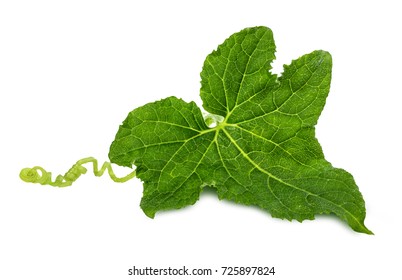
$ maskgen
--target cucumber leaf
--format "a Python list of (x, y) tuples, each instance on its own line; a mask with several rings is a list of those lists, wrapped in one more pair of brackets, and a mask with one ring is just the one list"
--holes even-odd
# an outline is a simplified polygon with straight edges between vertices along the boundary
[(188, 103), (173, 96), (153, 103), (149, 103), (130, 112), (120, 127), (110, 148), (109, 157), (112, 162), (122, 166), (136, 166), (136, 175), (145, 183), (141, 207), (146, 215), (153, 218), (157, 211), (181, 208), (196, 203), (204, 186), (214, 187), (219, 198), (259, 207), (277, 218), (302, 221), (308, 219), (314, 219), (314, 215), (333, 213), (346, 222), (354, 231), (371, 234), (364, 224), (365, 214), (365, 202), (351, 174), (341, 169), (335, 168), (325, 159), (320, 145), (315, 136), (315, 125), (324, 106), (330, 87), (332, 62), (330, 53), (319, 50), (303, 56), (284, 66), (284, 71), (280, 77), (270, 73), (271, 64), (275, 57), (275, 46), (272, 31), (264, 26), (245, 29), (231, 36), (206, 58), (201, 74), (201, 97), (204, 109), (210, 113), (206, 118), (194, 102)]

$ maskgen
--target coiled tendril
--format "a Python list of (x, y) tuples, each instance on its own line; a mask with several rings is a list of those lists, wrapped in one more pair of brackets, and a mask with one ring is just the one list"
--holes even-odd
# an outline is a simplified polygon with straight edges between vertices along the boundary
[(103, 175), (106, 169), (111, 179), (115, 182), (125, 182), (135, 177), (137, 172), (135, 170), (123, 177), (117, 177), (114, 173), (110, 162), (105, 162), (99, 170), (98, 167), (98, 162), (94, 157), (89, 157), (80, 160), (75, 163), (64, 175), (58, 175), (54, 181), (52, 181), (52, 173), (47, 171), (40, 166), (36, 166), (32, 168), (23, 168), (19, 175), (22, 180), (26, 182), (34, 183), (38, 183), (44, 185), (48, 185), (56, 187), (64, 187), (71, 186), (73, 182), (77, 180), (81, 175), (86, 173), (87, 169), (81, 165), (88, 163), (93, 163), (93, 171), (94, 175), (99, 177)]

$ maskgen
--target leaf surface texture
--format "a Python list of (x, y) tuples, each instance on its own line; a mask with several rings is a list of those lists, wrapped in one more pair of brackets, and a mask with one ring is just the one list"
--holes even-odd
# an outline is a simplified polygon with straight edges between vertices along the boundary
[(157, 211), (180, 208), (194, 204), (205, 186), (215, 187), (220, 199), (227, 199), (241, 204), (258, 206), (278, 218), (302, 221), (306, 219), (314, 219), (314, 215), (333, 213), (348, 223), (357, 232), (372, 233), (364, 226), (365, 204), (352, 176), (344, 170), (335, 168), (325, 159), (320, 145), (315, 137), (315, 125), (324, 106), (330, 87), (332, 62), (330, 54), (324, 51), (315, 51), (299, 58), (284, 66), (284, 71), (280, 77), (270, 73), (271, 64), (275, 57), (275, 46), (272, 31), (264, 26), (245, 29), (231, 36), (206, 58), (201, 74), (201, 97), (204, 109), (212, 114), (224, 117), (215, 127), (208, 127), (201, 111), (194, 102), (188, 103), (175, 97), (171, 97), (145, 105), (130, 112), (118, 131), (110, 148), (109, 157), (111, 161), (122, 166), (137, 166), (137, 176), (145, 183), (141, 207), (147, 216), (153, 217)]

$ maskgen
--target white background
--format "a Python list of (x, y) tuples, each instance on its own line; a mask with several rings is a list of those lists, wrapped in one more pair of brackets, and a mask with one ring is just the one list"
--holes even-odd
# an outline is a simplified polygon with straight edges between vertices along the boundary
[[(400, 274), (401, 246), (401, 135), (401, 74), (400, 9), (396, 1), (300, 1), (33, 1), (10, 1), (0, 1), (0, 120), (1, 124), (0, 243), (0, 279), (221, 279), (237, 277), (215, 275), (211, 277), (135, 277), (126, 275), (129, 267), (182, 267), (218, 269), (222, 266), (275, 266), (276, 276), (243, 278), (251, 279), (397, 279)], [(300, 56), (316, 49), (328, 50), (333, 56), (333, 75), (331, 91), (317, 127), (317, 135), (326, 157), (334, 166), (344, 168), (353, 174), (365, 199), (367, 210), (366, 225), (376, 234), (372, 236), (353, 232), (345, 223), (334, 217), (320, 216), (315, 221), (291, 222), (274, 219), (260, 210), (218, 200), (213, 193), (204, 193), (195, 205), (184, 209), (157, 214), (153, 220), (146, 217), (139, 207), (143, 184), (137, 179), (121, 185), (112, 182), (107, 176), (98, 178), (89, 173), (69, 188), (62, 189), (22, 183), (17, 175), (22, 167), (40, 165), (56, 174), (63, 173), (78, 159), (90, 155), (106, 161), (109, 147), (119, 126), (130, 110), (149, 102), (173, 95), (201, 104), (199, 93), (199, 75), (205, 57), (231, 34), (244, 28), (259, 25), (268, 26), (273, 30), (277, 48), (277, 57), (273, 71), (280, 74), (283, 65)], [(120, 175), (128, 170), (118, 169)]]

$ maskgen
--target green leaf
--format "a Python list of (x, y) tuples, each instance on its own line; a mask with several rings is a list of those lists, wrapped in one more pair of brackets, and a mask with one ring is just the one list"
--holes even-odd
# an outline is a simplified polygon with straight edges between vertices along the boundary
[[(316, 51), (303, 56), (284, 67), (284, 71), (280, 78), (268, 71), (274, 58), (275, 46), (271, 30), (265, 27), (246, 28), (231, 36), (206, 58), (201, 75), (201, 96), (205, 110), (212, 114), (204, 120), (202, 113), (194, 102), (187, 103), (180, 99), (171, 97), (143, 106), (132, 111), (120, 127), (110, 148), (109, 157), (112, 162), (125, 166), (137, 165), (137, 176), (145, 183), (141, 206), (146, 215), (153, 218), (157, 211), (180, 208), (194, 204), (205, 186), (215, 187), (220, 199), (226, 199), (246, 205), (255, 205), (267, 211), (274, 217), (291, 220), (314, 219), (314, 215), (333, 213), (345, 221), (357, 232), (372, 233), (364, 226), (365, 204), (352, 176), (344, 170), (332, 167), (325, 159), (320, 145), (315, 137), (315, 125), (324, 106), (330, 87), (332, 62), (330, 54), (324, 51)], [(222, 120), (214, 127), (208, 127), (206, 123), (219, 120), (218, 114)]]

